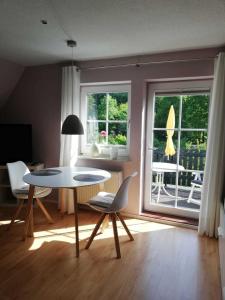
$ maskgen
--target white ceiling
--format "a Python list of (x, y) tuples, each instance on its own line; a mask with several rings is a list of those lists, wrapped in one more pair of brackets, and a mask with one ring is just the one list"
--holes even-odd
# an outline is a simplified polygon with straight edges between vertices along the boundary
[[(66, 47), (65, 40), (70, 37), (76, 40), (78, 44), (75, 50), (75, 60), (85, 60), (101, 58), (107, 58), (181, 50), (225, 45), (225, 0), (93, 0), (0, 0), (0, 57), (24, 65), (37, 65), (64, 61), (71, 58), (71, 50)], [(40, 19), (48, 19), (48, 25), (41, 25)]]

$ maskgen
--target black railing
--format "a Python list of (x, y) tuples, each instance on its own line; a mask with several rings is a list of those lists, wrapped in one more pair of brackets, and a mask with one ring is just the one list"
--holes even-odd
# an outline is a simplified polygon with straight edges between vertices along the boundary
[[(199, 150), (195, 149), (193, 150), (181, 150), (180, 153), (179, 165), (183, 166), (185, 170), (199, 170), (203, 171), (204, 170), (206, 155), (206, 151), (204, 150)], [(164, 162), (177, 164), (177, 155), (166, 157), (164, 151), (162, 150), (156, 149), (158, 150), (154, 150), (153, 161), (156, 162)], [(179, 172), (178, 184), (184, 186), (190, 186), (193, 176), (192, 172), (188, 171), (181, 171), (183, 172)], [(176, 173), (170, 173), (166, 172), (164, 176), (164, 183), (167, 184), (175, 184), (176, 182)]]

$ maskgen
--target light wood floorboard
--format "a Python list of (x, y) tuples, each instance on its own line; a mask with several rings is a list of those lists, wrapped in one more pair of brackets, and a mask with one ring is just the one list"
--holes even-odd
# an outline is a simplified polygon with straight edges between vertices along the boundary
[(75, 257), (74, 219), (73, 215), (61, 217), (54, 206), (49, 205), (48, 209), (54, 219), (55, 224), (47, 224), (45, 218), (38, 209), (34, 208), (35, 231), (34, 238), (28, 238), (26, 242), (22, 241), (24, 223), (15, 224), (11, 231), (6, 231), (5, 223), (13, 212), (12, 208), (0, 208), (0, 300), (20, 299), (25, 300), (29, 299), (36, 300), (54, 299), (59, 300), (82, 299), (105, 300), (112, 299), (131, 300), (135, 299), (142, 300), (221, 300), (221, 291), (217, 240), (198, 237), (197, 232), (193, 230), (181, 228), (139, 220), (129, 219), (126, 222), (135, 240), (131, 241), (118, 220), (118, 229), (122, 258), (117, 260), (114, 245), (112, 223), (103, 233), (98, 235), (88, 250), (84, 249), (87, 239), (90, 235), (99, 216), (96, 212), (80, 211), (79, 216), (80, 244), (81, 251), (79, 260)]

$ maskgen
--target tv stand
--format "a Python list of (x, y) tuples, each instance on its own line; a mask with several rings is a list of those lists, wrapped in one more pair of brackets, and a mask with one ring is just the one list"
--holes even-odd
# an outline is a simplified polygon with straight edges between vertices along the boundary
[[(11, 190), (10, 185), (8, 174), (7, 166), (5, 165), (0, 165), (0, 205), (3, 206), (17, 205), (17, 201), (16, 199), (12, 194)], [(33, 162), (35, 163), (27, 163), (27, 165), (30, 171), (32, 171), (39, 170), (44, 168), (44, 164), (43, 163), (39, 163)]]

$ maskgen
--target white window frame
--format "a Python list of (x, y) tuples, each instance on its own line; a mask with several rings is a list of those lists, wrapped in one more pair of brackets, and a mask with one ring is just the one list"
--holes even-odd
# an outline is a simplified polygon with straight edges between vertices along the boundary
[(130, 118), (131, 96), (131, 82), (121, 83), (116, 82), (116, 83), (105, 84), (105, 83), (101, 84), (99, 83), (95, 85), (91, 84), (92, 85), (81, 85), (81, 106), (80, 104), (81, 110), (81, 118), (84, 129), (84, 134), (81, 138), (81, 155), (89, 155), (91, 145), (86, 143), (87, 139), (86, 132), (87, 134), (87, 94), (92, 93), (111, 93), (128, 92), (128, 105), (127, 128), (127, 145), (100, 145), (101, 149), (101, 153), (104, 155), (109, 155), (110, 147), (117, 147), (119, 151), (119, 156), (129, 156), (130, 134)]

